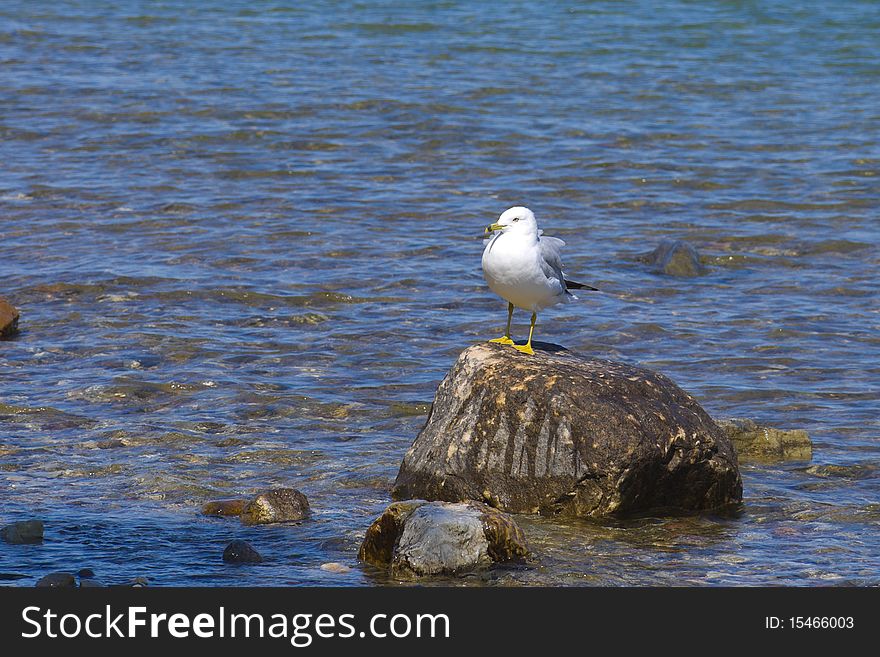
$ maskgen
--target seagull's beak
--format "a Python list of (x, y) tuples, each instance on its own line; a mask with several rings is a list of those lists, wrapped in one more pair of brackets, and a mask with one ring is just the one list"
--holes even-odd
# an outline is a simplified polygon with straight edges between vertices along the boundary
[(505, 227), (498, 223), (494, 223), (489, 225), (488, 225), (485, 230), (486, 234), (491, 233), (498, 230), (501, 230)]

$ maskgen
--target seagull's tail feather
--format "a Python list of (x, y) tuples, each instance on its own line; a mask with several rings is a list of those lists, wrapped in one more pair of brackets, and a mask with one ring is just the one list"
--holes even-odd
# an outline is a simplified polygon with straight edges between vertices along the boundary
[(571, 289), (580, 289), (592, 291), (599, 291), (597, 288), (575, 281), (566, 280), (564, 281), (566, 288)]

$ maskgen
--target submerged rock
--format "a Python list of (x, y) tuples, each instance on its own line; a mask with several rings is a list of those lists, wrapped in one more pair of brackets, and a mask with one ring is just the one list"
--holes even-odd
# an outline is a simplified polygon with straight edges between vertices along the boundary
[(522, 560), (529, 554), (523, 533), (510, 516), (481, 503), (449, 503), (412, 500), (391, 504), (386, 510), (368, 529), (358, 555), (362, 561), (381, 567), (390, 567), (392, 574), (398, 577), (412, 577), (459, 574), (496, 563)]
[(350, 573), (352, 569), (348, 566), (337, 562), (329, 562), (321, 565), (320, 569), (324, 571), (329, 572), (336, 574), (345, 574)]
[(46, 587), (51, 588), (57, 588), (76, 587), (76, 580), (73, 574), (66, 572), (53, 572), (38, 580), (35, 586), (42, 588)]
[(812, 457), (812, 444), (806, 431), (800, 430), (782, 430), (757, 424), (749, 419), (734, 419), (717, 420), (718, 425), (724, 430), (732, 442), (740, 460), (747, 461), (759, 461), (763, 462), (785, 460), (796, 460), (809, 461)]
[(247, 525), (297, 521), (306, 518), (309, 512), (309, 506), (306, 496), (299, 491), (291, 488), (280, 488), (259, 495), (245, 506), (241, 514), (241, 521)]
[(149, 586), (149, 581), (147, 577), (137, 576), (130, 580), (122, 583), (112, 584), (110, 588), (143, 588)]
[(226, 500), (212, 501), (207, 503), (202, 506), (201, 511), (202, 515), (211, 516), (240, 516), (243, 512), (248, 503), (248, 500), (242, 499), (234, 499), (232, 500)]
[(598, 517), (646, 512), (702, 511), (741, 501), (742, 489), (736, 454), (726, 433), (719, 428), (693, 398), (661, 374), (619, 363), (574, 355), (559, 348), (553, 353), (539, 343), (533, 357), (504, 346), (487, 343), (465, 349), (439, 386), (426, 424), (404, 457), (392, 494), (395, 500), (417, 498), (448, 501), (483, 500), (502, 510)]
[(43, 541), (44, 526), (42, 521), (38, 520), (18, 521), (0, 529), (0, 537), (4, 541), (11, 544), (24, 544), (39, 543)]
[(18, 310), (7, 301), (0, 296), (0, 338), (10, 337), (18, 331), (18, 323), (20, 315)]
[(227, 563), (260, 563), (264, 560), (257, 550), (249, 543), (243, 540), (233, 540), (225, 549), (223, 553), (223, 561)]
[(689, 244), (680, 240), (663, 240), (655, 250), (648, 254), (642, 256), (641, 260), (652, 266), (652, 270), (661, 274), (680, 277), (693, 277), (703, 275), (706, 271), (705, 267), (701, 264), (699, 255), (695, 248)]
[(81, 579), (79, 585), (80, 588), (105, 588), (106, 586), (101, 582), (95, 579)]

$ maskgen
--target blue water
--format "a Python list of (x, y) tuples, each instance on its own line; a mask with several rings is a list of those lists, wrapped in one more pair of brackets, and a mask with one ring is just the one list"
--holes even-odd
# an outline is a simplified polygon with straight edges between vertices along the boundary
[[(385, 507), (401, 458), (423, 423), (436, 386), (462, 348), (500, 332), (506, 305), (487, 290), (479, 270), (482, 228), (510, 205), (528, 205), (549, 234), (564, 237), (567, 271), (604, 292), (542, 314), (536, 336), (580, 352), (657, 368), (690, 392), (716, 417), (749, 417), (772, 426), (807, 429), (815, 443), (812, 463), (743, 464), (744, 506), (737, 517), (652, 519), (606, 524), (520, 518), (536, 556), (528, 566), (464, 579), (464, 584), (880, 584), (880, 307), (877, 283), (880, 204), (880, 5), (874, 2), (699, 2), (339, 3), (90, 1), (41, 3), (6, 0), (0, 8), (0, 292), (22, 311), (20, 337), (0, 343), (0, 524), (38, 516), (47, 522), (43, 546), (0, 545), (0, 571), (28, 575), (9, 584), (29, 586), (46, 572), (90, 567), (107, 584), (145, 575), (155, 585), (373, 584), (389, 580), (357, 563), (356, 552), (366, 526)], [(307, 493), (315, 516), (301, 525), (250, 528), (197, 515), (205, 500), (247, 495), (283, 484)], [(658, 275), (637, 259), (666, 238), (685, 239), (702, 253), (709, 273), (693, 280)], [(261, 566), (232, 568), (219, 561), (224, 545), (245, 537), (267, 557)], [(327, 561), (349, 565), (349, 574), (320, 570)], [(515, 337), (525, 336), (525, 315), (516, 317)]]

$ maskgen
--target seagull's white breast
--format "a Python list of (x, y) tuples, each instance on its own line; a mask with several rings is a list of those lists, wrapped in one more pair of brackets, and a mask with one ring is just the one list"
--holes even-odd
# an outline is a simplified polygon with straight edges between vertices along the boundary
[(487, 244), (482, 257), (482, 266), (485, 278), (492, 291), (517, 307), (534, 312), (566, 300), (564, 284), (555, 278), (548, 278), (542, 267), (541, 252), (537, 235), (525, 235), (513, 233), (497, 233)]

